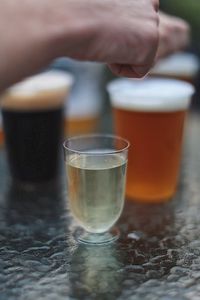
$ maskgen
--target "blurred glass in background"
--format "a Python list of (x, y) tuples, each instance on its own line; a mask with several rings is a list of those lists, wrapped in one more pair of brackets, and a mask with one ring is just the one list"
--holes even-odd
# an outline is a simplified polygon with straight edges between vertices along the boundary
[(69, 59), (63, 58), (56, 61), (53, 65), (54, 68), (70, 71), (73, 75), (75, 79), (75, 83), (72, 90), (69, 100), (66, 102), (65, 117), (65, 136), (70, 136), (82, 134), (86, 134), (93, 133), (97, 132), (99, 128), (100, 120), (102, 114), (103, 100), (104, 96), (102, 82), (104, 71), (104, 66), (103, 64), (87, 62), (81, 62)]
[(3, 144), (4, 138), (3, 129), (2, 118), (2, 114), (0, 110), (0, 148)]
[(157, 62), (157, 63), (150, 73), (151, 76), (162, 77), (172, 78), (186, 81), (195, 85), (196, 83), (197, 78), (199, 70), (199, 60), (198, 56), (192, 53), (180, 52), (179, 52)]
[[(200, 40), (199, 36), (200, 28), (200, 21), (199, 17), (200, 13), (200, 1), (196, 0), (181, 0), (183, 1), (175, 0), (170, 0), (166, 1), (162, 0), (160, 2), (162, 10), (171, 15), (177, 16), (187, 21), (189, 24), (191, 28), (191, 41), (190, 45), (186, 51), (193, 54), (193, 63), (194, 65), (194, 59), (200, 59)], [(198, 64), (198, 71), (193, 78), (193, 84), (195, 84), (196, 90), (196, 96), (193, 101), (193, 108), (198, 109), (200, 105), (198, 99), (199, 99), (200, 89), (200, 77), (199, 62)], [(182, 64), (182, 69), (186, 68), (187, 62), (187, 58)], [(194, 58), (195, 54), (196, 58)]]

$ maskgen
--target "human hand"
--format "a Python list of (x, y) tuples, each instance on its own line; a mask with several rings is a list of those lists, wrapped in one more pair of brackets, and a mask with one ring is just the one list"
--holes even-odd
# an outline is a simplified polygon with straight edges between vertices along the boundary
[(179, 18), (170, 16), (164, 13), (160, 12), (159, 15), (160, 15), (159, 32), (159, 45), (158, 49), (157, 58), (162, 58), (166, 56), (182, 50), (188, 46), (190, 41), (190, 29), (189, 24), (185, 21)]
[(143, 77), (152, 66), (156, 54), (158, 43), (158, 0), (107, 0), (105, 1), (99, 0), (6, 0), (0, 0), (0, 34), (1, 38), (0, 53), (0, 75), (1, 79), (0, 86), (1, 90), (22, 79), (39, 71), (50, 63), (54, 59), (61, 56), (66, 56), (82, 60), (97, 61), (107, 63), (112, 71), (117, 75), (132, 77)]
[[(107, 63), (113, 73), (117, 75), (137, 78), (142, 77), (148, 72), (154, 62), (158, 44), (158, 13), (157, 15), (159, 0), (125, 0), (127, 1), (112, 0), (102, 1), (96, 0), (92, 2), (89, 0), (82, 0), (80, 14), (78, 19), (84, 23), (82, 14), (94, 24), (91, 35), (91, 30), (85, 31), (85, 43), (81, 42), (83, 36), (83, 32), (81, 32), (71, 49), (69, 49), (66, 41), (66, 49), (65, 54), (75, 59), (84, 60), (93, 60)], [(78, 1), (73, 0), (72, 6), (78, 5)], [(75, 11), (78, 11), (77, 6)], [(63, 52), (59, 54), (64, 54)]]

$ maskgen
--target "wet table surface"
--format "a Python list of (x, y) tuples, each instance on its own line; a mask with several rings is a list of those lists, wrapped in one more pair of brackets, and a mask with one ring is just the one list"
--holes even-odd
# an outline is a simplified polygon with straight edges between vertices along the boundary
[(72, 233), (76, 225), (73, 220), (67, 207), (67, 195), (64, 182), (58, 187), (52, 187), (40, 192), (26, 192), (10, 185), (4, 150), (0, 155), (0, 187), (1, 191), (0, 206), (0, 299), (12, 300), (46, 299), (50, 300), (87, 299), (117, 299), (121, 300), (152, 299), (168, 300), (175, 299), (200, 299), (200, 115), (197, 111), (190, 113), (186, 133), (185, 147), (183, 159), (180, 185), (176, 196), (171, 202), (161, 205), (141, 205), (131, 202), (127, 202), (122, 216), (118, 224), (121, 230), (121, 238), (115, 243), (107, 246), (93, 247), (78, 245), (74, 239)]

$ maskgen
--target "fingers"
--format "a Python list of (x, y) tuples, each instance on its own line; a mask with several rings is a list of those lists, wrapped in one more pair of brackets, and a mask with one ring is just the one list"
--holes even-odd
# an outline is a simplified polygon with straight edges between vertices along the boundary
[(188, 46), (189, 45), (190, 37), (190, 29), (188, 23), (183, 20), (175, 17), (171, 17), (165, 14), (161, 13), (160, 12), (160, 16), (159, 37), (159, 47), (157, 55), (158, 58), (161, 58), (178, 51), (182, 50)]
[(122, 76), (130, 78), (142, 78), (146, 75), (150, 68), (149, 66), (133, 66), (129, 65), (115, 64), (110, 64), (108, 65), (110, 69), (114, 74), (118, 76)]
[(178, 49), (179, 50), (188, 46), (190, 41), (190, 28), (188, 24), (188, 23), (183, 20), (177, 18), (175, 26), (175, 30), (178, 35), (179, 35), (179, 39), (175, 41), (179, 41), (179, 43), (176, 43), (176, 46)]

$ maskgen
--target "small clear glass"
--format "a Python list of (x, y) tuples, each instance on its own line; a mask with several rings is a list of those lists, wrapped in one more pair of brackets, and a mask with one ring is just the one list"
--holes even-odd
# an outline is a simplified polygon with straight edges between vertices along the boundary
[(80, 242), (88, 244), (103, 244), (111, 242), (117, 239), (119, 235), (119, 230), (113, 226), (119, 218), (123, 210), (125, 193), (127, 161), (129, 145), (129, 142), (119, 137), (110, 135), (88, 135), (67, 139), (64, 143), (64, 150), (67, 178), (68, 194), (71, 212), (82, 228), (75, 231), (76, 239)]

